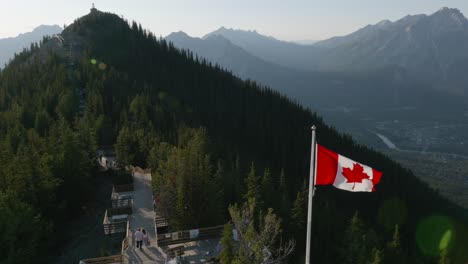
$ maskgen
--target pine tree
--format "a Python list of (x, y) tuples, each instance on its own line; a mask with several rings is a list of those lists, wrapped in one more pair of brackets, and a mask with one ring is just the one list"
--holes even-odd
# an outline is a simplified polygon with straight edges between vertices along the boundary
[(385, 255), (385, 262), (388, 263), (405, 263), (405, 260), (402, 253), (400, 241), (399, 228), (398, 224), (396, 224), (395, 227), (392, 239), (387, 245)]
[[(372, 258), (370, 262), (367, 263), (371, 264), (381, 264), (382, 262), (382, 252), (379, 250), (375, 248), (372, 251)], [(397, 263), (399, 262), (394, 262)]]
[(259, 180), (259, 176), (256, 173), (255, 167), (253, 161), (251, 164), (249, 173), (245, 181), (246, 187), (246, 192), (244, 195), (244, 199), (247, 200), (252, 199), (259, 200), (260, 196)]
[(289, 196), (289, 192), (286, 184), (286, 180), (284, 170), (282, 168), (279, 180), (279, 206), (280, 214), (286, 222), (290, 220), (288, 219), (291, 206), (291, 201)]
[(362, 264), (366, 264), (369, 259), (375, 260), (378, 256), (378, 261), (381, 261), (380, 251), (376, 249), (377, 242), (375, 236), (375, 232), (364, 225), (364, 224), (358, 215), (357, 211), (351, 219), (347, 228), (345, 234), (343, 241), (343, 245), (344, 247), (341, 253), (342, 262), (345, 263)]
[(303, 191), (299, 190), (297, 194), (293, 206), (291, 210), (291, 218), (293, 226), (295, 237), (297, 238), (298, 242), (303, 240), (304, 238), (303, 234), (305, 233), (306, 222), (307, 214), (306, 216), (307, 210), (307, 205), (308, 199), (307, 201), (308, 194), (307, 190)]
[(134, 165), (135, 148), (135, 143), (133, 140), (132, 133), (130, 132), (130, 128), (126, 127), (124, 127), (120, 130), (115, 147), (115, 149), (117, 156), (119, 164), (124, 165), (122, 166), (130, 165)]
[(237, 205), (229, 207), (229, 211), (233, 225), (237, 231), (239, 239), (239, 248), (235, 256), (233, 263), (250, 263), (255, 264), (272, 263), (284, 263), (293, 250), (296, 243), (292, 240), (283, 243), (281, 237), (281, 220), (273, 213), (273, 209), (270, 208), (266, 214), (256, 224), (256, 204), (254, 199), (250, 199), (239, 208)]
[(223, 231), (223, 235), (220, 242), (222, 247), (221, 252), (219, 256), (220, 262), (223, 264), (231, 264), (232, 260), (234, 259), (235, 247), (233, 238), (232, 225), (230, 224), (225, 224), (224, 227)]
[(210, 185), (211, 189), (208, 194), (210, 199), (214, 203), (213, 207), (216, 212), (214, 212), (213, 216), (219, 216), (214, 220), (214, 224), (219, 224), (222, 220), (222, 216), (224, 212), (223, 208), (226, 208), (225, 199), (224, 183), (225, 173), (224, 167), (222, 161), (218, 160), (215, 173), (213, 175), (212, 180)]
[(241, 170), (240, 159), (239, 155), (237, 155), (234, 162), (232, 172), (232, 183), (231, 194), (232, 192), (230, 204), (233, 204), (237, 202), (240, 202), (241, 196), (241, 192), (242, 188), (241, 183)]
[[(0, 263), (26, 263), (43, 262), (37, 258), (41, 250), (44, 250), (45, 243), (41, 243), (49, 235), (51, 231), (38, 213), (29, 205), (21, 201), (14, 192), (9, 191), (8, 193), (0, 192), (0, 226), (3, 230), (0, 233), (0, 241), (8, 241), (8, 243), (2, 243), (0, 247), (4, 254), (0, 258)], [(23, 243), (26, 239), (27, 243)]]
[(262, 186), (262, 199), (264, 203), (264, 209), (270, 208), (273, 205), (274, 191), (271, 176), (270, 169), (266, 168), (263, 175), (261, 184)]

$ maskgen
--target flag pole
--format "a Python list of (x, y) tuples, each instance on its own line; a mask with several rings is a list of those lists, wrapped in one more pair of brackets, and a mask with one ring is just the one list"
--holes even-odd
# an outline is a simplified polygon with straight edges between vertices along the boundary
[(306, 248), (306, 255), (305, 264), (310, 264), (310, 257), (311, 239), (312, 217), (312, 206), (314, 193), (315, 183), (315, 177), (316, 145), (316, 128), (314, 124), (311, 128), (312, 132), (311, 151), (310, 171), (309, 182), (309, 186), (308, 209), (307, 231)]

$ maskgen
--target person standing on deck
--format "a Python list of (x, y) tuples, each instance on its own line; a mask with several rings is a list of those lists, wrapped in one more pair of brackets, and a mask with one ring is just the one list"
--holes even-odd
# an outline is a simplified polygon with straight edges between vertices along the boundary
[(139, 227), (135, 233), (136, 243), (136, 247), (142, 249), (142, 245), (143, 239), (144, 234), (140, 231), (140, 229)]

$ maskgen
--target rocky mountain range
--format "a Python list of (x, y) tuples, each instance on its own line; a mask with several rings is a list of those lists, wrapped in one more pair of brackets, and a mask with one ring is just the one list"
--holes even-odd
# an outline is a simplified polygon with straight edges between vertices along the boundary
[(301, 45), (264, 36), (255, 31), (249, 31), (229, 29), (223, 27), (206, 35), (204, 38), (215, 35), (220, 35), (252, 54), (266, 61), (291, 68), (307, 71), (336, 72), (363, 72), (386, 67), (400, 67), (410, 73), (414, 78), (430, 82), (438, 89), (451, 91), (457, 94), (466, 94), (468, 78), (463, 72), (468, 66), (468, 19), (457, 9), (445, 7), (430, 15), (408, 15), (394, 22), (385, 20), (373, 25), (368, 25), (346, 36), (335, 37), (317, 42), (312, 45)]
[(461, 87), (460, 84), (467, 83), (468, 79), (461, 75), (461, 68), (468, 68), (468, 21), (458, 9), (443, 8), (431, 15), (409, 15), (399, 20), (393, 22), (385, 20), (373, 25), (369, 25), (347, 36), (333, 38), (316, 43), (314, 47), (322, 50), (317, 67), (319, 70), (332, 71), (364, 70), (391, 65), (399, 66), (409, 71), (415, 76), (426, 80), (435, 81), (440, 85), (447, 83), (454, 85), (449, 88), (467, 91), (466, 87)]
[[(182, 32), (174, 33), (165, 38), (177, 47), (190, 50), (194, 53), (228, 70), (245, 79), (251, 79), (271, 87), (322, 114), (341, 128), (353, 133), (355, 137), (369, 144), (369, 128), (377, 129), (381, 122), (389, 122), (406, 120), (411, 123), (416, 121), (431, 124), (442, 121), (459, 125), (467, 121), (468, 105), (465, 95), (468, 90), (468, 77), (465, 73), (468, 69), (468, 48), (467, 20), (458, 9), (443, 8), (433, 14), (408, 16), (393, 22), (385, 20), (373, 25), (369, 25), (347, 36), (333, 38), (310, 45), (300, 45), (264, 36), (255, 31), (249, 31), (229, 29), (223, 27), (200, 38), (193, 38)], [(414, 137), (409, 145), (415, 146), (431, 144), (411, 132), (406, 136), (397, 135), (402, 138), (409, 136)], [(459, 135), (450, 146), (453, 150), (465, 138)], [(401, 122), (394, 127), (403, 126)]]

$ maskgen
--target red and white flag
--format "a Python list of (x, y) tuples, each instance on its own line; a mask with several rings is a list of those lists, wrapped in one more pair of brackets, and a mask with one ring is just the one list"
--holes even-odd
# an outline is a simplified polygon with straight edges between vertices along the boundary
[(317, 144), (315, 185), (329, 185), (331, 184), (337, 188), (354, 192), (371, 192), (375, 191), (375, 187), (379, 182), (382, 175), (382, 172), (376, 170), (366, 165), (359, 163), (323, 147), (321, 145)]

